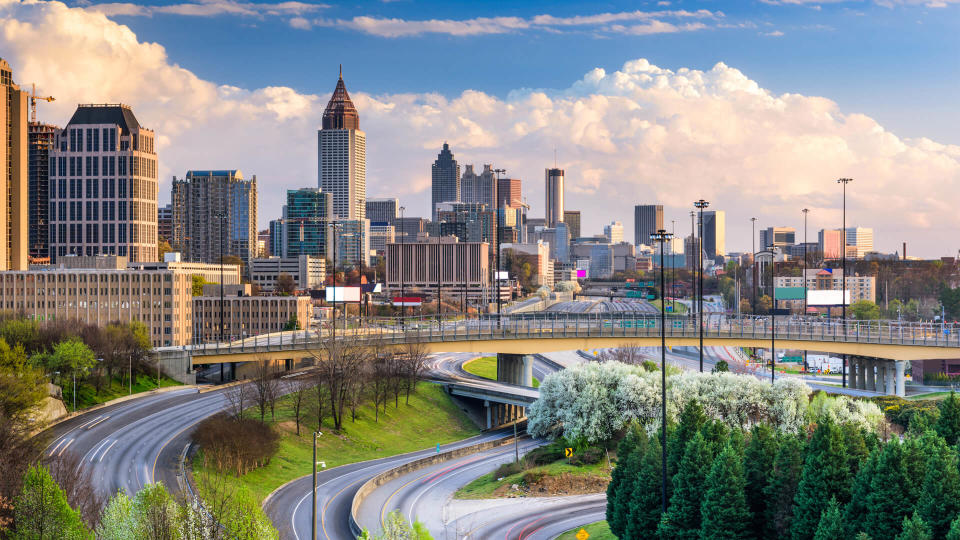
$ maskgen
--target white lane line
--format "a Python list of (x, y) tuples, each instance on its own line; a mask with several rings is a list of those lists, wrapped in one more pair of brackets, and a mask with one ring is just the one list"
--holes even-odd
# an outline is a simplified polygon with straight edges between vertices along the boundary
[(99, 445), (95, 447), (90, 458), (90, 462), (93, 463), (96, 458), (98, 452), (109, 442), (109, 438), (105, 438)]
[(114, 440), (103, 452), (100, 457), (98, 461), (98, 463), (103, 461), (107, 453), (118, 441), (119, 440)]
[(64, 436), (58, 443), (50, 452), (47, 456), (53, 456), (56, 452), (59, 447), (67, 440)]
[(70, 446), (75, 439), (70, 439), (67, 443), (67, 444), (62, 447), (57, 455), (58, 457), (62, 455), (66, 449)]
[(91, 424), (85, 428), (87, 430), (91, 429), (98, 424), (110, 418), (110, 416), (104, 416), (96, 420)]

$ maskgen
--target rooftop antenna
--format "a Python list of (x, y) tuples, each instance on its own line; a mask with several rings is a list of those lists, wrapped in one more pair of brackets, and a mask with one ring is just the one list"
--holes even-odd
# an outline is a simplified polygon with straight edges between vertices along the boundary
[(342, 78), (342, 64), (343, 63), (339, 64), (339, 78), (343, 79)]

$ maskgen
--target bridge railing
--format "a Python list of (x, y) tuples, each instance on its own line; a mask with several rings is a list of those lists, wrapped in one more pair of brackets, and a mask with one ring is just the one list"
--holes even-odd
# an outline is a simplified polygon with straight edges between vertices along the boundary
[[(484, 316), (466, 319), (458, 317), (426, 318), (366, 318), (362, 324), (338, 324), (337, 329), (333, 327), (258, 335), (227, 342), (206, 343), (183, 348), (194, 355), (269, 352), (304, 349), (316, 349), (333, 336), (357, 344), (398, 344), (426, 342), (587, 337), (647, 338), (660, 336), (660, 318), (655, 314), (649, 315), (622, 313), (550, 313), (549, 316)], [(705, 313), (703, 319), (703, 335), (707, 338), (741, 338), (769, 340), (775, 323), (777, 339), (913, 345), (945, 347), (960, 347), (960, 328), (953, 323), (929, 323), (888, 321), (826, 320), (819, 318), (792, 316), (777, 317), (774, 323), (770, 316), (732, 315), (720, 313)], [(670, 315), (666, 317), (664, 333), (667, 337), (696, 337), (701, 334), (698, 317)]]

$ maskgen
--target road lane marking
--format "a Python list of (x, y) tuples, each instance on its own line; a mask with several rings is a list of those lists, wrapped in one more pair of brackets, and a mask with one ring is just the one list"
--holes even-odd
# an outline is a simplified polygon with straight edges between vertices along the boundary
[(100, 423), (110, 418), (110, 416), (102, 416), (98, 419), (95, 419), (95, 421), (91, 423), (83, 429), (89, 430)]
[(71, 438), (67, 444), (62, 447), (57, 455), (58, 457), (62, 455), (66, 449), (70, 446), (75, 439)]
[(105, 438), (99, 445), (97, 445), (93, 451), (89, 461), (92, 463), (95, 459), (99, 450), (103, 448), (109, 441), (109, 438)]
[(52, 449), (48, 455), (48, 456), (52, 457), (57, 450), (66, 440), (65, 436), (61, 438), (59, 443)]
[(100, 457), (98, 461), (98, 463), (103, 461), (107, 453), (118, 441), (119, 440), (114, 440), (103, 452)]

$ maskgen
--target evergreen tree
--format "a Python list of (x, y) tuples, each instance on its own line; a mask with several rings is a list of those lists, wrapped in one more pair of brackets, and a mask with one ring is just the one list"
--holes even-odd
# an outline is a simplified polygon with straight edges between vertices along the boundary
[(814, 535), (814, 540), (842, 540), (847, 537), (844, 528), (843, 518), (840, 506), (835, 497), (832, 497), (829, 504), (822, 512), (818, 526)]
[(863, 530), (875, 538), (888, 538), (900, 529), (903, 518), (913, 509), (904, 502), (909, 498), (908, 480), (903, 462), (903, 448), (898, 439), (894, 439), (886, 444), (880, 453), (870, 483), (870, 490), (866, 499), (866, 513), (863, 520)]
[(79, 514), (69, 506), (65, 492), (58, 486), (45, 466), (33, 466), (25, 472), (21, 494), (16, 500), (14, 508), (16, 528), (11, 538), (27, 540), (54, 538), (67, 540), (93, 539), (92, 535), (83, 522)]
[(627, 512), (619, 505), (619, 501), (626, 500), (619, 497), (624, 490), (624, 484), (627, 483), (626, 470), (631, 459), (636, 460), (638, 456), (633, 456), (634, 452), (641, 437), (646, 437), (645, 433), (633, 427), (628, 432), (618, 446), (617, 453), (617, 464), (611, 474), (611, 479), (607, 489), (607, 499), (606, 518), (612, 533), (619, 537), (623, 536), (625, 521), (623, 517)]
[(939, 435), (932, 431), (927, 431), (919, 437), (908, 437), (902, 442), (904, 471), (908, 480), (907, 487), (908, 498), (904, 501), (904, 505), (910, 508), (914, 507), (919, 500), (922, 493), (922, 486), (930, 461), (938, 454), (947, 450), (945, 442)]
[(667, 512), (660, 521), (657, 532), (659, 537), (666, 540), (691, 540), (699, 537), (701, 525), (701, 506), (703, 495), (704, 484), (712, 462), (712, 453), (701, 432), (697, 431), (687, 444), (677, 472), (673, 480), (674, 487)]
[(854, 477), (869, 454), (869, 450), (866, 443), (863, 430), (859, 427), (851, 423), (841, 425), (841, 429), (843, 433), (844, 443), (848, 458), (848, 465), (850, 476)]
[[(668, 438), (668, 478), (671, 479), (676, 475), (687, 444), (708, 420), (699, 401), (694, 399), (688, 402), (681, 413), (678, 425)], [(672, 495), (672, 485), (668, 485), (668, 495)]]
[(756, 424), (751, 431), (749, 440), (744, 451), (745, 496), (748, 503), (752, 518), (751, 530), (755, 538), (762, 538), (766, 528), (767, 499), (765, 495), (772, 473), (777, 452), (777, 440), (772, 429), (765, 424)]
[(877, 462), (882, 451), (882, 447), (872, 451), (854, 479), (850, 500), (845, 509), (845, 521), (847, 528), (847, 536), (851, 537), (863, 528), (863, 520), (867, 510), (867, 498), (871, 489), (871, 482), (876, 470)]
[(950, 449), (945, 449), (941, 452), (935, 453), (930, 460), (922, 485), (921, 493), (917, 506), (917, 513), (929, 527), (934, 538), (943, 538), (950, 529), (952, 519), (960, 513), (960, 471), (958, 471), (957, 455)]
[(624, 535), (619, 538), (638, 540), (654, 538), (662, 513), (662, 452), (659, 438), (651, 438), (647, 450), (643, 456), (633, 489), (629, 505), (630, 509)]
[(803, 441), (795, 435), (787, 434), (778, 436), (779, 440), (769, 483), (764, 493), (766, 502), (767, 538), (786, 538), (790, 530), (793, 512), (793, 502), (803, 467)]
[(807, 540), (812, 537), (822, 513), (829, 501), (830, 497), (836, 497), (841, 504), (845, 504), (849, 498), (849, 488), (850, 480), (847, 456), (841, 430), (829, 420), (824, 420), (816, 428), (807, 446), (803, 469), (794, 501), (794, 512), (791, 528), (793, 540)]
[(717, 455), (729, 441), (739, 445), (742, 451), (742, 438), (732, 434), (732, 430), (724, 423), (718, 420), (708, 420), (701, 428), (701, 432), (713, 456)]
[(940, 403), (940, 415), (934, 427), (936, 432), (946, 440), (947, 444), (952, 445), (957, 445), (960, 441), (960, 399), (957, 398), (955, 392), (951, 391), (950, 395)]
[(705, 483), (705, 492), (701, 508), (702, 525), (699, 540), (734, 540), (751, 538), (751, 515), (747, 505), (744, 491), (745, 483), (742, 464), (742, 457), (733, 444), (727, 444), (713, 462)]
[(902, 532), (896, 536), (896, 540), (933, 540), (930, 529), (916, 511), (911, 517), (904, 517)]
[(960, 516), (957, 516), (951, 523), (950, 528), (946, 536), (946, 540), (960, 540)]

